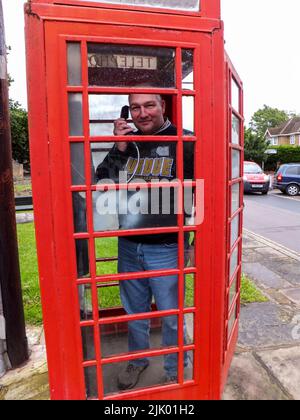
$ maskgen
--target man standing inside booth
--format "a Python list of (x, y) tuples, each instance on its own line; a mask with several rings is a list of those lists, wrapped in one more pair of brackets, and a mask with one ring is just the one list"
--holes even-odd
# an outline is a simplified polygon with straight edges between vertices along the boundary
[[(147, 135), (172, 136), (177, 136), (177, 129), (165, 116), (166, 104), (160, 95), (152, 94), (130, 94), (129, 99), (129, 106), (132, 120), (137, 130), (133, 129), (128, 123), (126, 118), (120, 118), (114, 122), (114, 134), (119, 136), (130, 135), (137, 136), (137, 142), (117, 142), (96, 171), (97, 181), (107, 178), (115, 179), (118, 171), (127, 171), (131, 179), (143, 179), (148, 182), (165, 179), (172, 181), (176, 178), (176, 142), (138, 142), (138, 137)], [(118, 269), (119, 273), (149, 271), (163, 269), (178, 269), (178, 233), (167, 233), (162, 234), (120, 237), (118, 243)], [(151, 305), (153, 296), (159, 311), (174, 309), (178, 309), (178, 276), (152, 277), (144, 279), (120, 281), (120, 292), (122, 303), (127, 314), (134, 314), (151, 312)], [(170, 213), (165, 215), (161, 206), (157, 213), (132, 215), (126, 214), (119, 215), (120, 229), (133, 229), (154, 227), (177, 226), (177, 216), (174, 210), (174, 193), (170, 194)], [(149, 349), (150, 324), (148, 320), (129, 321), (128, 332), (128, 341), (129, 353)], [(133, 388), (137, 383), (141, 374), (149, 365), (148, 359), (140, 358), (129, 362), (126, 368), (118, 375), (118, 385), (121, 390)], [(178, 341), (177, 316), (170, 316), (162, 318), (162, 343), (164, 347), (176, 346)], [(164, 368), (166, 376), (165, 382), (177, 382), (178, 362), (177, 354), (164, 355)], [(185, 167), (185, 179), (193, 179), (193, 156), (192, 151), (185, 147), (184, 151)], [(187, 235), (185, 247), (188, 253), (192, 254), (194, 246), (189, 245)], [(183, 364), (188, 365), (188, 356), (185, 352)], [(147, 191), (147, 196), (150, 200), (149, 207), (151, 209), (151, 191)], [(186, 342), (186, 330), (184, 336)]]

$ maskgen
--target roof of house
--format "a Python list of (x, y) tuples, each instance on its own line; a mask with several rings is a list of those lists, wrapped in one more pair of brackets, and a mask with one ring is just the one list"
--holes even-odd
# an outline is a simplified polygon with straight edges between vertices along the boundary
[(283, 123), (277, 127), (271, 128), (270, 127), (267, 131), (270, 135), (271, 136), (282, 136), (291, 134), (300, 133), (300, 117), (294, 117), (288, 121)]

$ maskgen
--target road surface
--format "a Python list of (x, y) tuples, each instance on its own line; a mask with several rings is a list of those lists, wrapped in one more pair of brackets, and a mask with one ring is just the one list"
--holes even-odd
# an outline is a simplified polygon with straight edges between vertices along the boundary
[(264, 196), (258, 193), (251, 195), (245, 195), (244, 228), (264, 237), (280, 244), (300, 254), (300, 196), (293, 198), (284, 195), (276, 190), (272, 190), (268, 195)]

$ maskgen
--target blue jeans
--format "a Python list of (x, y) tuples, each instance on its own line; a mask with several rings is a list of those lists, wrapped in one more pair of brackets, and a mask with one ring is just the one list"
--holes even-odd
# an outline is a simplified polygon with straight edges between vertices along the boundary
[[(151, 307), (152, 297), (154, 297), (157, 308), (160, 311), (178, 308), (178, 280), (177, 276), (166, 276), (164, 277), (152, 277), (144, 279), (120, 281), (120, 292), (122, 303), (127, 314), (134, 314), (151, 312)], [(118, 271), (121, 273), (165, 269), (176, 269), (178, 266), (178, 244), (142, 244), (133, 242), (123, 238), (119, 238), (119, 256)], [(128, 343), (129, 351), (131, 352), (149, 349), (150, 345), (149, 339), (150, 331), (150, 324), (149, 320), (129, 321), (128, 332)], [(177, 324), (178, 316), (169, 316), (162, 319), (162, 347), (176, 346), (178, 342)], [(177, 354), (169, 354), (164, 357), (164, 368), (168, 376), (177, 376)], [(133, 363), (137, 365), (148, 365), (149, 362), (147, 358), (133, 360)], [(185, 366), (188, 366), (187, 354), (185, 354)], [(184, 337), (186, 337), (186, 329), (184, 326)]]

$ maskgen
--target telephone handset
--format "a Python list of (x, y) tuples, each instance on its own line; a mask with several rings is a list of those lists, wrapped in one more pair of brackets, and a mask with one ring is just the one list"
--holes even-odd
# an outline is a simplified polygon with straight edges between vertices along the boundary
[[(140, 160), (140, 152), (136, 142), (132, 142), (136, 149), (137, 153), (137, 163), (132, 175), (127, 182), (128, 183), (135, 177), (137, 170), (139, 166)], [(129, 107), (130, 106), (126, 105), (122, 107), (120, 114), (120, 118), (127, 120), (129, 119)]]
[(126, 105), (122, 107), (120, 115), (120, 118), (122, 118), (126, 120), (128, 120), (129, 116), (129, 107), (130, 106)]

